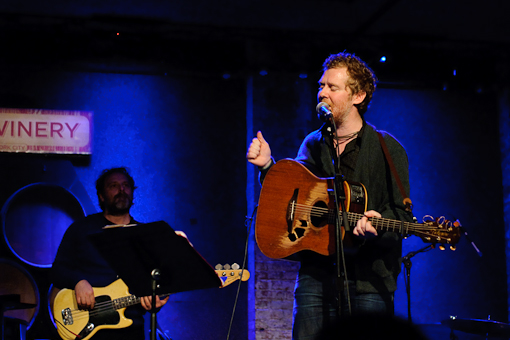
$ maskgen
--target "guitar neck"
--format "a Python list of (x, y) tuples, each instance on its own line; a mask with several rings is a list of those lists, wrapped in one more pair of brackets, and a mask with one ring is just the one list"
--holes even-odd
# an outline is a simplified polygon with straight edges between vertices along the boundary
[[(221, 269), (223, 270), (215, 270), (220, 279), (222, 283), (221, 287), (225, 287), (235, 281), (240, 279), (243, 281), (249, 280), (250, 274), (247, 270)], [(137, 304), (141, 302), (141, 298), (137, 297), (134, 295), (129, 295), (131, 296), (126, 296), (112, 300), (112, 305), (115, 310), (128, 307)], [(171, 294), (165, 294), (163, 295), (159, 295), (160, 299), (164, 299)]]
[[(372, 225), (376, 230), (381, 231), (388, 231), (397, 232), (400, 234), (414, 234), (415, 229), (416, 230), (423, 226), (421, 224), (408, 222), (397, 220), (382, 218), (373, 217), (369, 219)], [(350, 224), (354, 224), (364, 216), (363, 214), (348, 212), (348, 217)]]
[[(115, 299), (112, 300), (112, 305), (115, 310), (116, 310), (128, 307), (134, 305), (138, 304), (141, 302), (141, 298), (134, 295), (129, 295), (131, 296), (127, 296)], [(171, 294), (165, 294), (163, 295), (159, 295), (159, 298), (162, 299), (170, 295)]]

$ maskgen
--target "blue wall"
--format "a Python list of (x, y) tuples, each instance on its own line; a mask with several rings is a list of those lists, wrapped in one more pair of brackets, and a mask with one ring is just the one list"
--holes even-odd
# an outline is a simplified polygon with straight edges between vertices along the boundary
[[(420, 223), (424, 215), (443, 216), (452, 221), (459, 220), (483, 254), (481, 258), (463, 235), (455, 251), (435, 249), (429, 252), (419, 254), (412, 259), (411, 280), (411, 311), (414, 322), (427, 324), (442, 321), (452, 314), (462, 318), (492, 319), (506, 322), (506, 285), (505, 246), (498, 127), (498, 113), (495, 93), (490, 94), (435, 90), (395, 90), (382, 88), (376, 91), (371, 109), (366, 118), (378, 127), (393, 133), (406, 148), (410, 164), (411, 198), (414, 204), (414, 214)], [(407, 299), (401, 274), (396, 302), (396, 313), (407, 318)], [(414, 236), (404, 241), (403, 254), (417, 250), (427, 245)]]

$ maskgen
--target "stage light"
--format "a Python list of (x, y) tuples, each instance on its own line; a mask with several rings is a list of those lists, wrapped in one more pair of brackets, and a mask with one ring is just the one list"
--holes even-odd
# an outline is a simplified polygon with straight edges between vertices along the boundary
[(304, 79), (308, 78), (307, 77), (307, 74), (305, 73), (301, 73), (300, 75), (299, 73), (299, 78)]
[(453, 76), (456, 76), (457, 74), (457, 72), (455, 68), (453, 71)]
[(382, 56), (379, 61), (382, 63), (385, 63), (387, 59), (385, 56)]
[(265, 76), (269, 73), (265, 70), (262, 70), (258, 73), (262, 76)]
[(225, 73), (225, 75), (224, 73), (222, 77), (225, 79), (228, 79), (232, 76), (228, 73)]

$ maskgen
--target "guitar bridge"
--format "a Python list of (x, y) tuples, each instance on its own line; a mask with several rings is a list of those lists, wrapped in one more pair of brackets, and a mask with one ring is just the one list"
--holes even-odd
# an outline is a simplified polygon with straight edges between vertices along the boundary
[(296, 217), (295, 214), (297, 206), (297, 200), (299, 193), (299, 188), (295, 188), (293, 195), (288, 204), (286, 218), (288, 230), (288, 238), (291, 242), (295, 242), (300, 238), (304, 236), (305, 229), (308, 225), (308, 222), (305, 220), (300, 220), (301, 225), (299, 228), (298, 226), (294, 227), (294, 222)]
[(286, 217), (289, 236), (292, 234), (293, 224), (295, 216), (295, 211), (297, 203), (297, 198), (299, 193), (299, 189), (297, 187), (294, 191), (293, 195), (288, 204)]
[(70, 308), (66, 308), (61, 311), (61, 312), (64, 325), (71, 325), (74, 323), (72, 313)]

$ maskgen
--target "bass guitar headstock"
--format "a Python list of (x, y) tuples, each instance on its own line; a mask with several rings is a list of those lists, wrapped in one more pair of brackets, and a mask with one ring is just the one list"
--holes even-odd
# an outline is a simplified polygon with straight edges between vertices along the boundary
[(245, 269), (244, 270), (240, 269), (239, 264), (235, 263), (231, 266), (228, 264), (222, 265), (218, 263), (215, 267), (215, 271), (222, 282), (222, 286), (219, 288), (223, 288), (236, 281), (240, 279), (243, 281), (247, 281), (249, 279), (250, 275), (249, 271)]

